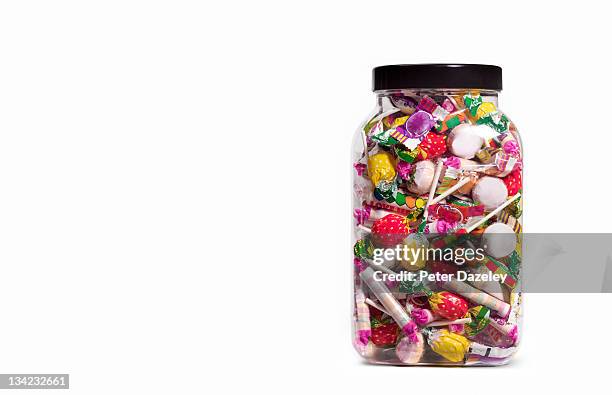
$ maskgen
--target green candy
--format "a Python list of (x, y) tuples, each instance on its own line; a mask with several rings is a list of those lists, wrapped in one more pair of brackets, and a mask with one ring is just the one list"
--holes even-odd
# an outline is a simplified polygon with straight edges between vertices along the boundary
[(413, 163), (418, 155), (419, 151), (418, 148), (415, 149), (411, 151), (404, 150), (398, 149), (396, 146), (395, 152), (398, 157), (404, 161), (409, 163)]
[(363, 258), (372, 259), (373, 255), (373, 247), (369, 239), (360, 239), (355, 243), (354, 248), (354, 255), (359, 258)]
[(499, 133), (504, 133), (508, 130), (509, 124), (509, 120), (505, 115), (498, 112), (493, 112), (495, 113), (490, 113), (480, 118), (476, 123), (480, 125), (481, 124), (487, 125)]
[(483, 102), (483, 101), (481, 96), (477, 96), (473, 97), (471, 95), (467, 95), (465, 96), (464, 97), (464, 102), (467, 108), (471, 115), (471, 116), (475, 117), (477, 113), (478, 108)]

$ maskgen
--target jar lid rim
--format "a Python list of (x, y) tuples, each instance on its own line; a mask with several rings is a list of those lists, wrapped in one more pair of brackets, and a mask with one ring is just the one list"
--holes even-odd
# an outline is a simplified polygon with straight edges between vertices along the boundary
[(434, 89), (460, 89), (464, 88), (469, 89), (502, 90), (502, 68), (496, 65), (476, 64), (432, 63), (430, 64), (407, 64), (387, 65), (375, 67), (372, 71), (373, 79), (373, 91), (383, 90), (416, 88), (421, 89), (429, 88)]

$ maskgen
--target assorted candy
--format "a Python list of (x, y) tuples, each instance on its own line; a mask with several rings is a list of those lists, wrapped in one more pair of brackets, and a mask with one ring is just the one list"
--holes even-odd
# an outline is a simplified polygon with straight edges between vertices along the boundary
[[(395, 364), (494, 365), (506, 363), (514, 353), (519, 339), (522, 190), (522, 149), (515, 125), (496, 107), (495, 96), (480, 95), (478, 91), (394, 91), (384, 97), (378, 113), (359, 131), (361, 144), (354, 162), (354, 247), (355, 277), (354, 344), (359, 353), (371, 362)], [(432, 249), (444, 251), (450, 255), (426, 255)], [(459, 255), (467, 249), (480, 252), (475, 255)]]

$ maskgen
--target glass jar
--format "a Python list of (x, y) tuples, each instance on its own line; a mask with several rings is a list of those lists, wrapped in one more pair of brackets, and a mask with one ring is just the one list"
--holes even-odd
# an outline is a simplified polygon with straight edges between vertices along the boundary
[(522, 145), (515, 125), (498, 108), (498, 95), (501, 90), (501, 67), (486, 65), (425, 64), (375, 67), (373, 74), (376, 108), (356, 133), (353, 143), (353, 251), (354, 255), (353, 344), (359, 354), (372, 363), (402, 365), (501, 365), (508, 362), (516, 350), (520, 333), (522, 230)]

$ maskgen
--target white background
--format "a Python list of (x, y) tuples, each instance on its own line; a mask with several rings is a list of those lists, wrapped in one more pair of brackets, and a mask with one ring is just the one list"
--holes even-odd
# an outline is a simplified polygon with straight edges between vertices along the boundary
[(314, 390), (360, 393), (573, 392), (589, 386), (603, 393), (609, 367), (610, 295), (528, 295), (522, 348), (515, 362), (504, 368), (463, 369), (382, 367), (363, 364), (350, 346), (350, 146), (352, 133), (375, 104), (370, 88), (372, 67), (383, 64), (433, 62), (491, 63), (503, 66), (505, 87), (499, 104), (519, 126), (527, 149), (525, 230), (532, 232), (607, 231), (611, 215), (607, 204), (610, 130), (609, 12), (597, 2), (468, 2), (207, 1), (21, 1), (0, 4), (0, 373), (71, 373), (71, 392), (87, 394), (128, 393), (310, 393)]

